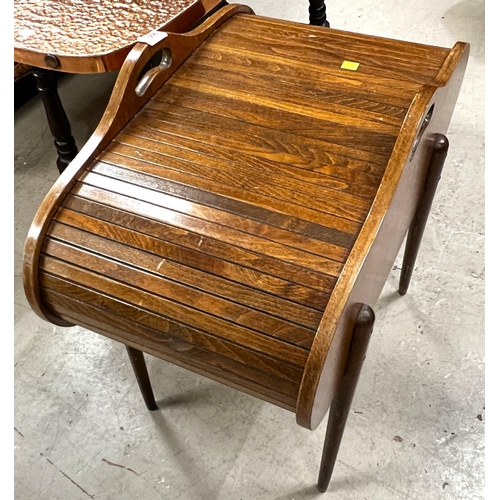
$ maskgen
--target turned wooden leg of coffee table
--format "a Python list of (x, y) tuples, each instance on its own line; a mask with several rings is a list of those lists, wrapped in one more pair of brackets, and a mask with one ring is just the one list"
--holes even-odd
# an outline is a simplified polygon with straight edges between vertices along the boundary
[(309, 24), (317, 26), (330, 27), (328, 20), (327, 22), (326, 6), (324, 0), (309, 0)]
[(57, 167), (61, 174), (74, 158), (78, 152), (75, 141), (71, 133), (71, 127), (68, 119), (60, 99), (57, 88), (57, 83), (52, 71), (42, 68), (33, 68), (32, 72), (36, 83), (37, 88), (45, 109), (49, 127), (54, 139), (54, 143), (58, 154)]

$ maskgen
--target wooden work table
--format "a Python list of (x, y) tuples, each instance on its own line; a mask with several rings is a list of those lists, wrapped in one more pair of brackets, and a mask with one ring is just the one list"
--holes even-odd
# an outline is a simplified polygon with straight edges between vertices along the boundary
[[(225, 6), (188, 34), (173, 34), (152, 44), (138, 43), (129, 54), (121, 70), (108, 107), (96, 132), (51, 190), (38, 212), (27, 238), (24, 267), (25, 290), (31, 306), (42, 318), (62, 326), (78, 325), (126, 344), (149, 409), (156, 408), (142, 355), (143, 351), (248, 393), (295, 413), (298, 425), (315, 430), (331, 407), (319, 488), (326, 489), (374, 321), (373, 309), (402, 243), (408, 233), (399, 292), (406, 293), (425, 224), (448, 149), (446, 134), (465, 71), (470, 46), (460, 41), (448, 49), (258, 17), (246, 5)], [(143, 72), (154, 55), (160, 55), (160, 65)]]

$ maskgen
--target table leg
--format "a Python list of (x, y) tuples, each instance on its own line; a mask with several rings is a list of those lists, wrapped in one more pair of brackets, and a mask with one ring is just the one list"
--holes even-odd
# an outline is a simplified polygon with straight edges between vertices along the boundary
[(317, 487), (320, 492), (325, 492), (328, 488), (337, 456), (356, 387), (367, 350), (375, 319), (374, 311), (370, 306), (363, 304), (360, 310), (353, 330), (348, 358), (344, 375), (337, 394), (332, 403), (329, 414), (321, 463)]
[(443, 167), (448, 152), (449, 144), (448, 140), (443, 134), (438, 134), (434, 142), (432, 154), (430, 159), (423, 193), (408, 232), (406, 245), (398, 291), (400, 295), (405, 295), (407, 292), (415, 264), (419, 248), (423, 234)]
[(309, 0), (309, 24), (318, 26), (331, 27), (327, 20), (325, 0)]
[(71, 127), (60, 99), (57, 89), (57, 84), (52, 71), (41, 68), (33, 68), (32, 72), (45, 109), (50, 130), (54, 138), (54, 143), (58, 154), (57, 167), (61, 174), (78, 152), (76, 147), (75, 140), (71, 134)]
[(189, 27), (188, 31), (190, 31), (196, 28), (202, 24), (210, 17), (223, 7), (228, 5), (228, 2), (225, 0), (221, 0), (219, 3), (208, 12), (204, 15), (201, 18), (197, 19), (195, 23)]
[(145, 361), (143, 352), (127, 345), (126, 347), (138, 384), (146, 405), (148, 409), (152, 411), (158, 408), (156, 404), (150, 381)]

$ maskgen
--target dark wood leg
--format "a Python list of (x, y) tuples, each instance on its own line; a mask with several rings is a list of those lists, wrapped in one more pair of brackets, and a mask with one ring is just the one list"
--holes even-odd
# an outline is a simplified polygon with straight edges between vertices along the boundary
[(423, 234), (443, 167), (449, 148), (449, 143), (447, 138), (443, 134), (438, 134), (434, 143), (428, 169), (423, 193), (415, 214), (408, 231), (406, 245), (398, 291), (400, 295), (405, 295), (407, 292), (415, 264), (419, 248)]
[(127, 352), (129, 356), (138, 384), (146, 405), (148, 409), (152, 411), (158, 408), (156, 404), (150, 381), (145, 361), (143, 352), (129, 346), (126, 346)]
[(54, 143), (58, 154), (57, 167), (61, 174), (74, 158), (78, 152), (76, 146), (75, 141), (71, 133), (71, 128), (57, 90), (57, 84), (52, 71), (40, 68), (34, 68), (32, 71), (38, 91), (44, 105), (50, 130), (54, 138)]
[(228, 4), (229, 3), (225, 0), (221, 0), (213, 9), (200, 18), (196, 20), (194, 24), (190, 26), (188, 31), (192, 30), (199, 26), (208, 18), (214, 14), (220, 9)]
[(374, 310), (364, 303), (360, 310), (353, 330), (348, 358), (345, 373), (337, 394), (332, 403), (329, 414), (321, 463), (317, 487), (320, 492), (325, 492), (328, 488), (341, 442), (344, 430), (363, 363), (365, 358), (375, 319)]
[(327, 20), (325, 0), (309, 0), (309, 24), (318, 26), (331, 27)]

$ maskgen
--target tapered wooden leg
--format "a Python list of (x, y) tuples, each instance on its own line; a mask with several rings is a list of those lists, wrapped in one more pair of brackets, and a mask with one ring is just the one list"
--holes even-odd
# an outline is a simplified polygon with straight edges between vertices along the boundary
[(71, 134), (71, 127), (60, 99), (57, 89), (57, 84), (53, 74), (50, 70), (39, 68), (33, 68), (32, 73), (34, 77), (38, 91), (40, 95), (45, 109), (50, 130), (54, 138), (54, 143), (58, 154), (57, 167), (61, 174), (78, 153), (75, 140)]
[(129, 356), (138, 384), (146, 405), (148, 409), (152, 411), (158, 408), (156, 404), (150, 381), (145, 361), (143, 352), (129, 346), (126, 346), (127, 352)]
[(329, 414), (321, 463), (317, 487), (320, 492), (325, 492), (328, 488), (341, 442), (348, 415), (370, 339), (375, 319), (374, 310), (364, 303), (360, 310), (353, 330), (346, 369), (337, 394), (332, 403)]
[(325, 0), (309, 0), (309, 24), (311, 25), (329, 27), (331, 26), (327, 20)]
[(403, 261), (398, 293), (402, 295), (406, 294), (409, 286), (423, 234), (443, 167), (449, 148), (449, 143), (447, 138), (443, 134), (438, 134), (435, 140), (432, 153), (430, 160), (423, 193), (415, 214), (408, 231), (406, 246)]

